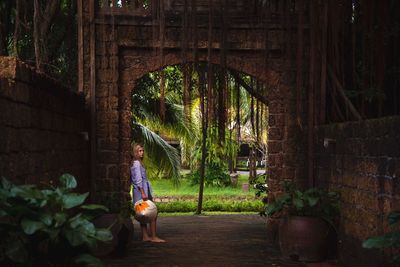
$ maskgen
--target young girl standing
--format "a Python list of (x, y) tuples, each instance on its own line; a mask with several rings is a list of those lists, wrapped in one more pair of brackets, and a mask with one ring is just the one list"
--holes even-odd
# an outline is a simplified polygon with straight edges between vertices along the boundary
[[(135, 144), (133, 148), (133, 155), (134, 159), (131, 168), (131, 181), (133, 188), (133, 198), (135, 203), (140, 200), (146, 201), (147, 200), (152, 200), (152, 188), (147, 176), (146, 170), (143, 166), (144, 150), (143, 146), (139, 144)], [(157, 228), (156, 225), (157, 216), (150, 224), (151, 235), (149, 236), (147, 229), (147, 224), (141, 222), (142, 239), (143, 241), (160, 242), (165, 242), (165, 240), (159, 238), (156, 233)]]

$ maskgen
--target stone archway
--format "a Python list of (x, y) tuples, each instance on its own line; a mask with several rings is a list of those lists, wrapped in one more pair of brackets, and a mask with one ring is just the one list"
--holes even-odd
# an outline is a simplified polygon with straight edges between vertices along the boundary
[[(235, 57), (230, 56), (226, 64), (227, 68), (247, 74), (267, 84), (269, 90), (264, 93), (268, 101), (269, 111), (269, 137), (268, 144), (269, 150), (268, 155), (269, 169), (269, 187), (272, 193), (278, 193), (280, 190), (280, 181), (283, 179), (296, 179), (295, 164), (290, 169), (290, 160), (297, 157), (293, 152), (288, 145), (290, 137), (288, 134), (288, 129), (290, 122), (294, 123), (294, 113), (289, 110), (289, 104), (292, 99), (289, 83), (283, 81), (289, 81), (286, 73), (277, 71), (270, 68), (267, 69), (258, 67), (263, 63), (256, 57), (252, 59), (242, 54)], [(164, 61), (169, 64), (161, 64), (159, 56), (155, 55), (154, 51), (142, 51), (140, 53), (135, 49), (124, 47), (119, 50), (119, 62), (118, 73), (120, 74), (119, 87), (119, 97), (120, 145), (120, 160), (119, 164), (121, 184), (121, 188), (129, 188), (129, 172), (127, 171), (131, 160), (129, 144), (131, 140), (130, 130), (131, 128), (130, 116), (131, 110), (131, 94), (134, 89), (137, 80), (147, 73), (159, 70), (169, 65), (183, 64), (180, 52), (166, 51)], [(220, 60), (219, 55), (212, 58), (212, 64), (219, 64)], [(199, 61), (205, 61), (207, 54), (200, 54)], [(187, 61), (192, 62), (193, 58), (189, 56)]]
[[(182, 63), (182, 48), (181, 29), (172, 20), (166, 27), (165, 44), (163, 48), (164, 64), (161, 63), (159, 40), (154, 35), (154, 24), (145, 17), (137, 16), (133, 13), (124, 13), (117, 8), (109, 10), (97, 10), (93, 1), (80, 1), (82, 22), (81, 27), (82, 40), (89, 40), (80, 42), (80, 72), (81, 90), (86, 93), (91, 113), (91, 176), (92, 194), (95, 200), (118, 209), (122, 193), (129, 190), (129, 177), (131, 130), (130, 125), (131, 92), (135, 86), (135, 82), (146, 73), (171, 65)], [(301, 142), (303, 134), (296, 123), (296, 100), (294, 95), (295, 77), (294, 58), (285, 53), (285, 47), (280, 36), (285, 28), (280, 21), (271, 21), (267, 28), (263, 27), (255, 28), (246, 22), (247, 16), (244, 25), (240, 19), (229, 27), (231, 39), (229, 47), (226, 51), (226, 66), (231, 69), (248, 74), (267, 84), (270, 89), (264, 92), (269, 108), (269, 180), (270, 196), (281, 191), (280, 183), (281, 179), (291, 179), (304, 180), (305, 166), (305, 153), (302, 152), (306, 142)], [(207, 27), (196, 27), (199, 37), (197, 50), (200, 61), (207, 61)], [(213, 45), (211, 63), (220, 65), (221, 57), (219, 53), (221, 46), (217, 42)], [(189, 47), (185, 56), (187, 61), (193, 61), (193, 47)], [(268, 53), (265, 53), (265, 31), (269, 31), (268, 46)], [(246, 12), (238, 12), (246, 16)]]

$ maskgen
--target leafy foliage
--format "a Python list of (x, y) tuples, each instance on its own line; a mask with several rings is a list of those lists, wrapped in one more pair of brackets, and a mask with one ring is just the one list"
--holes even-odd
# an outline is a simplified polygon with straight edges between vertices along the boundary
[[(267, 192), (268, 187), (267, 184), (266, 173), (261, 174), (257, 175), (256, 179), (255, 179), (252, 184), (256, 190), (255, 196), (259, 197), (263, 194), (266, 194)], [(265, 201), (264, 198), (263, 201)]]
[(134, 141), (144, 143), (147, 151), (146, 164), (149, 172), (154, 171), (153, 175), (174, 178), (174, 181), (178, 182), (180, 165), (180, 156), (177, 149), (168, 144), (163, 138), (167, 137), (171, 137), (179, 139), (183, 142), (189, 143), (195, 139), (194, 134), (193, 125), (184, 120), (183, 109), (181, 101), (182, 74), (178, 66), (169, 66), (163, 70), (166, 77), (166, 94), (165, 105), (166, 113), (163, 121), (160, 117), (159, 73), (157, 72), (147, 74), (139, 80), (132, 97), (133, 109), (132, 107), (133, 131), (133, 137)]
[(109, 210), (104, 206), (91, 204), (83, 205), (89, 193), (82, 194), (71, 192), (76, 188), (77, 183), (74, 177), (68, 174), (64, 174), (59, 179), (59, 187), (39, 190), (35, 185), (14, 185), (4, 177), (0, 177), (0, 233), (2, 237), (0, 241), (0, 263), (10, 266), (102, 266), (101, 261), (92, 255), (91, 251), (96, 248), (97, 242), (106, 242), (112, 239), (110, 231), (106, 229), (96, 229), (91, 220), (100, 213)]
[(328, 192), (318, 188), (310, 188), (305, 191), (301, 191), (295, 188), (294, 184), (289, 181), (284, 181), (283, 185), (285, 193), (278, 197), (265, 208), (265, 215), (270, 216), (278, 212), (286, 212), (291, 215), (300, 216), (310, 216), (322, 218), (333, 225), (333, 220), (339, 211), (339, 194), (336, 192)]
[[(43, 48), (46, 52), (46, 59), (43, 63), (45, 72), (56, 79), (71, 87), (75, 87), (77, 82), (77, 73), (78, 69), (77, 60), (77, 42), (78, 38), (77, 31), (77, 10), (76, 1), (72, 0), (52, 0), (60, 2), (53, 17), (45, 16), (39, 18), (41, 22), (45, 21), (49, 23), (49, 29), (43, 44)], [(36, 57), (34, 47), (34, 1), (19, 1), (20, 6), (17, 13), (16, 1), (7, 1), (0, 2), (0, 12), (2, 15), (0, 19), (0, 28), (5, 31), (0, 34), (0, 42), (6, 43), (5, 51), (0, 51), (4, 55), (15, 56), (29, 64), (34, 65)], [(44, 5), (52, 2), (50, 1), (39, 1), (41, 8), (44, 12)], [(47, 29), (38, 27), (37, 31), (43, 31)], [(19, 13), (19, 19), (16, 17)]]
[[(204, 182), (206, 186), (223, 187), (229, 186), (231, 184), (230, 177), (227, 172), (227, 168), (222, 164), (219, 162), (213, 162), (209, 164), (208, 164), (205, 169), (205, 173)], [(200, 180), (200, 169), (199, 171), (198, 169), (188, 175), (191, 180), (192, 184), (199, 184)]]
[[(236, 212), (257, 212), (261, 210), (263, 206), (259, 201), (251, 200), (232, 200), (210, 199), (206, 199), (203, 204), (203, 211), (213, 211)], [(157, 205), (159, 212), (164, 212), (168, 213), (175, 212), (195, 212), (197, 207), (197, 201), (175, 201), (173, 202), (165, 202), (157, 203)]]
[(169, 144), (163, 139), (158, 135), (147, 127), (139, 123), (133, 122), (133, 127), (134, 131), (139, 132), (134, 136), (140, 136), (140, 141), (144, 143), (148, 156), (146, 159), (150, 165), (164, 172), (167, 177), (172, 177), (177, 179), (181, 175), (179, 174), (180, 162), (180, 157), (177, 150)]
[[(400, 231), (396, 230), (398, 231), (392, 231), (380, 236), (377, 236), (371, 237), (366, 240), (361, 244), (365, 248), (395, 248), (397, 252), (393, 257), (393, 261), (399, 263), (400, 263), (400, 254), (398, 253), (400, 246)], [(394, 211), (389, 214), (388, 218), (388, 222), (390, 226), (395, 227), (393, 226), (398, 226), (400, 221), (400, 212), (398, 211)]]

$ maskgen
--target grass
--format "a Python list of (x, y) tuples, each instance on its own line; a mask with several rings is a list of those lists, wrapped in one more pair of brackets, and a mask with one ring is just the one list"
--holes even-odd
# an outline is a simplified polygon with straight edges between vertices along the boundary
[[(198, 196), (199, 189), (199, 185), (190, 185), (190, 181), (186, 179), (180, 179), (180, 185), (177, 187), (174, 186), (171, 180), (164, 179), (160, 180), (152, 180), (151, 182), (153, 189), (155, 197), (166, 196)], [(242, 184), (248, 182), (248, 175), (239, 175), (238, 183), (236, 187), (220, 187), (222, 188), (214, 187), (204, 187), (204, 196), (255, 196), (255, 190), (251, 187), (248, 192), (243, 192), (242, 188)]]
[[(242, 214), (240, 215), (247, 214), (251, 214), (251, 215), (255, 214), (259, 215), (258, 214), (257, 212), (235, 212), (219, 211), (215, 211), (213, 212), (202, 212), (200, 216), (204, 216), (223, 215), (231, 215)], [(166, 217), (185, 216), (189, 216), (198, 215), (193, 212), (163, 212), (158, 215), (161, 217)]]
[[(256, 190), (249, 185), (249, 192), (244, 192), (242, 188), (242, 183), (248, 183), (248, 175), (239, 175), (238, 183), (236, 187), (205, 187), (203, 195), (203, 211), (208, 214), (257, 214), (264, 208), (260, 198), (256, 198), (255, 195)], [(197, 208), (197, 201), (199, 189), (199, 185), (191, 185), (189, 180), (181, 178), (179, 186), (175, 186), (171, 180), (163, 179), (151, 180), (153, 191), (153, 195), (155, 199), (159, 198), (161, 199), (166, 198), (170, 200), (169, 202), (158, 202), (157, 205), (161, 216), (193, 215)]]

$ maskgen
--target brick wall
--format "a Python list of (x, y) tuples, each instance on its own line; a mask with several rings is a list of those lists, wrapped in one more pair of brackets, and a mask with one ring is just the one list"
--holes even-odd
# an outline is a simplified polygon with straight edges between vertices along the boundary
[(84, 98), (64, 87), (48, 77), (37, 73), (31, 68), (12, 57), (0, 57), (0, 174), (18, 183), (32, 183), (36, 184), (49, 183), (58, 178), (60, 174), (67, 172), (73, 174), (78, 180), (79, 189), (87, 192), (89, 188), (88, 161), (88, 143), (83, 132), (87, 131), (85, 123), (85, 107)]
[[(361, 248), (361, 242), (370, 236), (379, 235), (389, 230), (387, 223), (387, 216), (390, 210), (400, 210), (400, 117), (393, 117), (323, 126), (318, 131), (318, 140), (316, 154), (316, 169), (317, 184), (322, 185), (341, 192), (341, 207), (339, 257), (345, 266), (387, 266), (388, 255), (384, 255), (379, 251), (369, 250)], [(323, 138), (328, 146), (324, 146)]]

